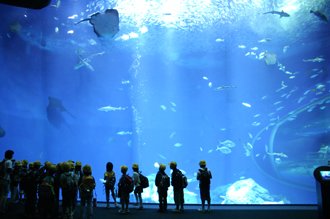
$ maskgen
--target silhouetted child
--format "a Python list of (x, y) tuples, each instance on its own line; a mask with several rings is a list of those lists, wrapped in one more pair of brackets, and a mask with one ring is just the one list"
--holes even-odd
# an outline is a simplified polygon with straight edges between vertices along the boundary
[(207, 200), (208, 204), (208, 211), (210, 211), (210, 201), (211, 203), (210, 194), (210, 180), (212, 177), (211, 171), (207, 168), (206, 169), (206, 164), (205, 160), (201, 160), (199, 163), (199, 164), (201, 168), (198, 170), (197, 175), (197, 180), (201, 181), (200, 182), (199, 184), (200, 190), (200, 195), (202, 202), (202, 208), (200, 209), (198, 209), (198, 211), (205, 212), (205, 200)]
[(15, 163), (13, 172), (11, 174), (11, 180), (10, 185), (11, 197), (9, 203), (9, 209), (13, 210), (14, 208), (15, 210), (15, 205), (14, 207), (15, 202), (18, 198), (18, 185), (21, 180), (21, 167), (22, 165), (20, 161), (16, 161)]
[(115, 207), (119, 207), (118, 203), (117, 205), (115, 190), (115, 184), (116, 180), (115, 173), (113, 170), (113, 164), (110, 162), (108, 162), (106, 166), (106, 168), (107, 172), (105, 172), (104, 177), (105, 182), (104, 185), (105, 185), (106, 197), (107, 204), (106, 208), (110, 208), (109, 202), (110, 198), (110, 190), (115, 204)]
[(168, 176), (165, 172), (166, 166), (163, 164), (159, 164), (159, 171), (156, 176), (155, 183), (158, 189), (157, 190), (159, 197), (159, 208), (158, 212), (162, 212), (167, 211), (167, 194), (168, 188), (170, 185), (170, 180)]
[(133, 186), (134, 186), (132, 178), (126, 174), (128, 169), (129, 168), (125, 165), (120, 167), (123, 175), (120, 177), (118, 185), (119, 188), (118, 195), (121, 199), (121, 201), (122, 209), (117, 212), (122, 213), (128, 213), (130, 212), (128, 208), (129, 202), (129, 195), (133, 190)]
[(94, 191), (96, 185), (94, 177), (92, 175), (91, 176), (92, 172), (91, 166), (87, 164), (82, 168), (83, 170), (83, 175), (78, 184), (79, 185), (80, 197), (81, 201), (80, 210), (80, 219), (82, 219), (84, 211), (85, 205), (87, 202), (87, 217), (85, 218), (89, 219), (93, 217), (93, 189)]
[(136, 204), (135, 202), (134, 206), (140, 206), (136, 209), (140, 210), (143, 209), (142, 202), (142, 195), (141, 195), (143, 191), (141, 184), (140, 176), (139, 171), (139, 167), (137, 163), (134, 163), (132, 166), (133, 172), (133, 179), (135, 188), (134, 193), (136, 200)]

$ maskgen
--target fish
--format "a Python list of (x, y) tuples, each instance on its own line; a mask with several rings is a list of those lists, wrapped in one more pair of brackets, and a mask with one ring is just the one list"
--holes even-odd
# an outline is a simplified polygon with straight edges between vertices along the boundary
[(247, 47), (243, 45), (238, 45), (238, 48), (245, 49)]
[(253, 138), (252, 134), (248, 133), (250, 138), (252, 139)]
[(173, 108), (170, 109), (174, 112), (175, 112), (177, 111)]
[(173, 145), (176, 147), (179, 147), (183, 145), (181, 143), (177, 143)]
[(132, 132), (129, 132), (121, 131), (116, 133), (119, 135), (125, 135), (132, 134)]
[(289, 47), (290, 46), (285, 46), (283, 49), (283, 53), (287, 53), (286, 52)]
[(265, 61), (267, 65), (272, 65), (276, 63), (277, 61), (277, 56), (273, 53), (272, 53), (265, 51), (264, 56)]
[(261, 124), (257, 122), (253, 122), (252, 125), (255, 126), (259, 126)]
[(288, 86), (284, 85), (284, 81), (281, 82), (282, 87), (286, 88)]
[(208, 80), (208, 78), (207, 77), (203, 77), (204, 80)]
[(290, 97), (291, 93), (287, 95), (286, 98), (287, 99)]
[(264, 14), (275, 14), (280, 15), (280, 18), (285, 17), (290, 17), (290, 15), (282, 10), (283, 11), (271, 11), (263, 13)]
[(108, 106), (102, 107), (97, 110), (106, 112), (120, 110), (126, 110), (124, 109), (128, 108), (128, 106), (124, 107), (111, 107), (110, 105)]
[(280, 158), (276, 158), (275, 161), (275, 163), (280, 164), (281, 164), (281, 159)]
[(108, 142), (113, 143), (115, 142), (115, 138), (114, 137), (110, 137), (108, 140)]
[(277, 101), (279, 102), (275, 102), (274, 105), (280, 104), (282, 101)]
[(326, 108), (326, 107), (327, 106), (323, 106), (319, 108), (322, 110)]
[(155, 161), (154, 167), (159, 168), (159, 164), (156, 162)]
[(211, 149), (207, 152), (209, 153), (213, 152), (213, 149)]
[(275, 114), (275, 112), (271, 112), (273, 113), (269, 113), (268, 116), (271, 116)]
[(166, 110), (166, 106), (162, 105), (160, 107), (164, 110)]
[(256, 114), (256, 115), (253, 116), (256, 117), (260, 116), (260, 114)]
[(89, 64), (83, 59), (82, 60), (81, 56), (79, 56), (80, 59), (83, 64), (89, 69), (93, 71), (94, 71), (93, 67)]
[(288, 94), (286, 93), (284, 94), (282, 94), (281, 97), (284, 97)]
[(174, 106), (176, 106), (176, 104), (172, 102), (169, 102)]
[(85, 54), (89, 53), (83, 50), (78, 48), (75, 53), (80, 56), (83, 55), (87, 55)]
[(200, 150), (203, 151), (203, 150), (200, 146)]
[(231, 153), (231, 149), (229, 149), (229, 148), (224, 146), (222, 147), (217, 146), (216, 152), (218, 150), (220, 150), (222, 153), (227, 154)]
[(226, 146), (227, 147), (235, 147), (235, 143), (229, 140), (227, 140), (223, 142), (219, 141), (219, 143)]
[(282, 153), (268, 153), (267, 151), (268, 156), (269, 155), (279, 156), (284, 158), (288, 158), (289, 157), (281, 152)]
[(243, 145), (243, 146), (246, 151), (245, 155), (246, 153), (246, 156), (250, 156), (251, 152), (251, 150), (240, 138), (239, 140)]
[(269, 38), (265, 38), (263, 39), (258, 41), (259, 43), (264, 42), (271, 41), (273, 40)]
[(292, 73), (288, 71), (285, 71), (286, 74), (288, 74), (292, 75)]
[(244, 103), (241, 104), (247, 107), (251, 107), (251, 105), (247, 103), (242, 102)]
[(238, 87), (236, 86), (223, 86), (213, 89), (217, 91), (220, 90), (224, 90)]
[(268, 95), (264, 96), (261, 98), (262, 100), (267, 98), (267, 96)]
[(130, 148), (132, 144), (132, 140), (129, 140), (127, 144)]
[(22, 27), (20, 23), (16, 21), (12, 23), (9, 27), (9, 29), (13, 32), (17, 34), (21, 31)]
[(295, 76), (290, 76), (289, 79), (291, 79), (295, 78)]
[(42, 159), (43, 157), (43, 152), (41, 152), (42, 153), (38, 156)]
[(115, 9), (107, 9), (104, 13), (98, 12), (91, 15), (90, 14), (90, 18), (87, 18), (80, 21), (74, 24), (76, 25), (80, 23), (85, 21), (89, 21), (93, 26), (94, 27), (94, 31), (98, 37), (114, 37), (119, 31), (119, 14), (117, 10)]
[(122, 84), (128, 84), (130, 82), (127, 80), (122, 80)]
[(219, 42), (224, 42), (226, 40), (222, 39), (217, 39), (214, 41)]
[(46, 107), (47, 114), (47, 118), (50, 123), (56, 128), (60, 128), (61, 124), (65, 123), (67, 124), (61, 112), (65, 112), (69, 114), (72, 118), (76, 118), (74, 116), (65, 109), (62, 103), (61, 99), (52, 97), (48, 97), (49, 102), (47, 108)]
[(212, 86), (212, 83), (210, 81), (208, 85), (211, 89)]
[(299, 104), (305, 97), (306, 99), (306, 96), (305, 96), (301, 97), (300, 98), (298, 101)]
[(306, 90), (308, 91), (305, 91), (303, 95), (307, 95), (310, 91), (311, 90)]
[(256, 154), (255, 157), (257, 157), (261, 154)]
[(177, 133), (175, 132), (173, 132), (170, 136), (171, 139), (174, 135), (175, 134)]
[(4, 137), (5, 135), (5, 131), (0, 125), (0, 137)]
[(320, 20), (325, 22), (328, 23), (328, 19), (326, 15), (317, 10), (317, 11), (310, 10), (310, 13), (312, 13), (320, 19)]
[(303, 59), (304, 62), (320, 62), (325, 61), (325, 59), (317, 57), (318, 58), (305, 60)]
[(164, 156), (160, 154), (158, 154), (162, 159), (166, 160), (167, 158)]
[(258, 47), (254, 47), (252, 48), (250, 49), (252, 50), (258, 50)]
[(284, 108), (283, 106), (280, 107), (276, 109), (278, 111)]
[[(97, 53), (92, 55), (87, 58), (83, 59), (83, 61), (80, 61), (74, 68), (75, 70), (78, 69), (83, 66), (87, 63), (91, 61), (91, 59), (95, 57), (96, 56), (100, 56), (105, 53), (103, 52), (99, 53)], [(81, 56), (79, 55), (78, 55), (79, 57)]]
[(219, 130), (224, 131), (226, 130), (226, 128), (222, 128)]
[(246, 56), (250, 55), (250, 52), (249, 52), (244, 55)]

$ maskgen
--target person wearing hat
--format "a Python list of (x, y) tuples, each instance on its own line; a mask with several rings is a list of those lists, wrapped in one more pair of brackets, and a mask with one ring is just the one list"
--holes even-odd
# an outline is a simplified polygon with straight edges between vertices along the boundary
[[(21, 172), (21, 179), (27, 174), (28, 169), (27, 165), (28, 167), (28, 160), (24, 159), (26, 160), (22, 160), (21, 163), (22, 163)], [(23, 203), (23, 198), (24, 190), (21, 185), (21, 181), (19, 183), (19, 202), (20, 204)], [(24, 198), (25, 200), (25, 195)]]
[(198, 209), (198, 211), (205, 212), (205, 200), (207, 200), (208, 204), (208, 211), (210, 211), (210, 201), (211, 203), (210, 196), (210, 180), (212, 177), (211, 171), (207, 168), (206, 169), (206, 164), (205, 160), (201, 160), (199, 163), (200, 168), (197, 173), (197, 180), (199, 180), (200, 194), (201, 199), (202, 203), (202, 208), (200, 209)]
[(62, 165), (62, 171), (65, 172), (61, 174), (60, 179), (60, 185), (62, 189), (62, 202), (63, 214), (68, 218), (73, 218), (73, 209), (75, 193), (77, 188), (78, 182), (78, 177), (74, 173), (70, 171), (72, 168), (72, 162), (64, 162)]
[(122, 207), (118, 212), (123, 214), (128, 213), (130, 212), (128, 208), (129, 202), (129, 195), (131, 191), (130, 191), (133, 185), (133, 179), (129, 176), (126, 174), (128, 169), (129, 168), (125, 165), (121, 166), (120, 165), (122, 175), (119, 180), (118, 187), (119, 188), (118, 195), (121, 199), (120, 199)]
[(22, 185), (25, 192), (26, 197), (25, 206), (25, 213), (26, 213), (28, 217), (34, 217), (36, 211), (35, 206), (37, 202), (37, 191), (38, 171), (34, 168), (34, 163), (32, 162), (33, 163), (29, 163), (29, 167), (28, 172), (22, 179)]
[[(82, 166), (82, 165), (81, 161), (76, 161), (74, 172), (74, 174), (76, 174), (78, 178), (78, 182), (80, 181), (83, 175)], [(79, 188), (77, 191), (74, 200), (75, 198), (75, 203), (74, 205), (76, 206), (78, 202), (77, 200), (79, 191)]]
[(156, 176), (155, 181), (155, 185), (157, 186), (157, 190), (159, 197), (159, 207), (158, 212), (162, 212), (167, 211), (167, 194), (168, 188), (170, 185), (170, 180), (168, 176), (165, 172), (166, 166), (163, 164), (159, 164), (159, 171)]
[(59, 214), (59, 202), (60, 186), (60, 177), (62, 174), (63, 173), (62, 168), (62, 162), (60, 162), (56, 165), (55, 180), (54, 186), (55, 198), (55, 203), (54, 214), (55, 218), (57, 218)]
[[(175, 212), (179, 212), (184, 210), (183, 203), (184, 205), (184, 196), (182, 182), (182, 177), (183, 175), (181, 171), (177, 169), (177, 164), (175, 161), (171, 161), (173, 162), (169, 163), (171, 169), (173, 170), (172, 175), (172, 179), (171, 184), (173, 187), (174, 195), (174, 199), (176, 207), (176, 208), (171, 211)], [(178, 208), (181, 206), (181, 209)]]
[(4, 165), (4, 171), (0, 176), (0, 214), (3, 213), (5, 213), (5, 207), (7, 200), (8, 195), (10, 187), (10, 174), (12, 170), (13, 167), (11, 159), (13, 158), (13, 156), (14, 152), (11, 150), (7, 150), (5, 153), (5, 160), (4, 158), (1, 162), (2, 165)]
[(39, 218), (47, 218), (47, 214), (49, 214), (51, 218), (55, 218), (54, 212), (55, 202), (55, 194), (54, 189), (55, 179), (54, 175), (56, 171), (56, 166), (47, 164), (47, 175), (43, 178), (39, 187)]
[(20, 171), (21, 173), (21, 167), (22, 165), (20, 161), (16, 161), (15, 163), (13, 172), (11, 174), (11, 180), (10, 185), (11, 197), (8, 204), (9, 204), (9, 209), (13, 210), (15, 209), (14, 204), (18, 196), (18, 185), (21, 180), (21, 176)]
[(136, 204), (135, 202), (134, 206), (140, 206), (136, 209), (141, 210), (143, 209), (142, 201), (142, 197), (141, 192), (142, 194), (143, 190), (141, 186), (141, 183), (139, 171), (139, 165), (136, 163), (135, 162), (132, 166), (133, 172), (133, 179), (135, 188), (134, 193), (136, 200)]
[(92, 172), (91, 166), (87, 164), (82, 168), (83, 172), (83, 176), (78, 183), (79, 186), (81, 203), (80, 208), (80, 217), (78, 218), (82, 219), (86, 202), (87, 202), (87, 217), (85, 218), (89, 219), (92, 218), (93, 214), (93, 203), (92, 205), (93, 197), (93, 189), (94, 191), (96, 185), (94, 177), (92, 175), (91, 176)]

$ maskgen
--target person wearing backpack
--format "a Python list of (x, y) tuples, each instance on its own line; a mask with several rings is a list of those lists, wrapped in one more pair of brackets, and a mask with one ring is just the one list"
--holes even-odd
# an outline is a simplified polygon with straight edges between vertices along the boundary
[[(176, 208), (171, 211), (175, 212), (179, 212), (178, 213), (184, 210), (183, 204), (184, 204), (183, 182), (182, 177), (183, 179), (183, 175), (181, 171), (177, 169), (177, 163), (173, 161), (170, 163), (169, 164), (171, 169), (173, 170), (172, 175), (172, 179), (171, 183), (173, 187), (174, 195), (174, 199), (176, 207)], [(179, 209), (180, 205), (182, 207)]]
[[(120, 199), (122, 207), (118, 212), (123, 214), (128, 213), (130, 212), (128, 208), (129, 202), (129, 194), (133, 191), (134, 183), (132, 178), (126, 174), (128, 169), (128, 168), (125, 164), (124, 166), (120, 166), (122, 174), (123, 174), (120, 178), (119, 180), (118, 187), (119, 188), (118, 195), (121, 199)], [(126, 205), (126, 209), (125, 207)]]
[(36, 210), (35, 208), (37, 201), (37, 195), (38, 175), (36, 169), (34, 168), (34, 164), (33, 162), (29, 164), (29, 166), (28, 173), (23, 177), (21, 181), (21, 185), (22, 185), (26, 195), (25, 207), (25, 211), (26, 217), (34, 217), (35, 215)]
[(80, 210), (80, 215), (79, 219), (83, 219), (84, 210), (86, 202), (87, 202), (87, 219), (89, 219), (93, 217), (93, 203), (92, 205), (93, 197), (93, 189), (94, 191), (96, 185), (94, 177), (91, 175), (92, 171), (91, 166), (87, 164), (82, 168), (83, 170), (83, 176), (80, 180), (78, 184), (80, 193), (79, 191), (81, 201)]
[(119, 206), (116, 200), (115, 188), (115, 184), (116, 180), (115, 173), (113, 170), (113, 164), (110, 162), (109, 161), (106, 165), (106, 168), (107, 172), (105, 172), (104, 176), (105, 184), (104, 182), (105, 188), (107, 205), (106, 208), (110, 208), (109, 204), (110, 196), (110, 190), (115, 204), (115, 207), (119, 207)]
[(10, 187), (10, 176), (12, 169), (13, 168), (11, 158), (12, 160), (14, 152), (11, 150), (7, 150), (5, 153), (5, 159), (3, 159), (0, 163), (0, 214), (4, 214), (5, 212), (5, 207), (7, 200), (8, 195)]
[(136, 163), (135, 162), (132, 166), (133, 171), (133, 179), (135, 188), (134, 193), (136, 200), (136, 204), (135, 202), (134, 206), (140, 206), (136, 208), (139, 210), (141, 210), (143, 209), (142, 200), (142, 195), (143, 189), (141, 185), (141, 181), (139, 171), (139, 165)]
[(60, 179), (60, 185), (62, 189), (62, 205), (64, 217), (71, 219), (73, 218), (73, 206), (75, 194), (77, 187), (78, 181), (78, 177), (72, 172), (70, 172), (71, 166), (69, 162), (64, 162), (62, 165), (62, 169), (64, 173), (61, 174)]
[(51, 218), (55, 218), (54, 207), (55, 209), (55, 194), (54, 189), (55, 179), (54, 175), (56, 171), (56, 165), (50, 165), (49, 167), (47, 163), (47, 175), (43, 174), (41, 182), (39, 186), (39, 211), (40, 209), (39, 215), (40, 219), (47, 218), (47, 214), (49, 214)]
[(159, 164), (159, 171), (156, 176), (155, 181), (155, 185), (157, 186), (157, 190), (159, 197), (159, 207), (158, 212), (162, 212), (167, 211), (167, 194), (168, 188), (170, 185), (170, 180), (168, 176), (165, 172), (166, 166), (163, 164)]
[(210, 170), (207, 167), (206, 169), (206, 164), (207, 164), (204, 159), (199, 162), (200, 168), (197, 173), (197, 180), (201, 181), (200, 182), (199, 184), (200, 190), (200, 195), (202, 203), (202, 208), (200, 209), (198, 209), (198, 211), (205, 212), (205, 200), (207, 200), (208, 206), (208, 211), (212, 211), (210, 209), (210, 201), (211, 203), (210, 196), (210, 179), (212, 179), (212, 175)]
[[(28, 160), (24, 159), (26, 160), (22, 160), (21, 163), (22, 163), (21, 174), (21, 178), (22, 180), (27, 173), (28, 169), (27, 165), (28, 167)], [(25, 193), (23, 187), (20, 185), (22, 184), (20, 180), (19, 185), (19, 203), (24, 203), (22, 202), (26, 200), (24, 200), (26, 198), (24, 194), (26, 194)], [(23, 200), (23, 195), (24, 195), (24, 199)]]

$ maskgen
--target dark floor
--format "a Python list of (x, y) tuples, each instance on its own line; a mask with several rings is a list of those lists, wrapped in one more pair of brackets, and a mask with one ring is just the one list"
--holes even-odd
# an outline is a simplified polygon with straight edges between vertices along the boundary
[[(318, 219), (318, 215), (317, 206), (313, 205), (304, 205), (300, 206), (292, 205), (229, 205), (217, 205), (211, 206), (212, 211), (203, 213), (196, 210), (201, 206), (197, 205), (185, 205), (185, 211), (180, 213), (174, 213), (170, 211), (175, 207), (173, 205), (169, 205), (167, 213), (158, 213), (157, 211), (158, 205), (149, 204), (145, 204), (143, 210), (136, 210), (134, 206), (130, 206), (130, 213), (123, 215), (118, 213), (119, 208), (114, 208), (112, 204), (110, 209), (106, 209), (104, 203), (98, 203), (98, 206), (93, 208), (94, 212), (93, 218), (99, 219), (108, 218), (114, 219), (118, 218), (135, 219), (150, 219), (154, 218), (161, 219), (199, 219), (203, 218), (212, 219), (262, 219)], [(5, 215), (0, 215), (0, 219), (16, 219), (26, 218), (24, 215), (24, 205), (20, 204), (16, 204), (16, 209), (7, 211)], [(78, 219), (79, 217), (79, 205), (73, 218)]]

